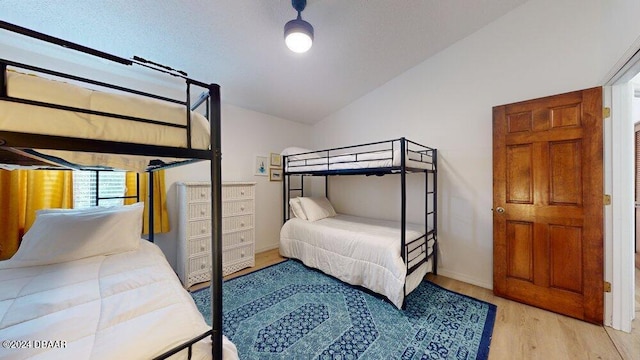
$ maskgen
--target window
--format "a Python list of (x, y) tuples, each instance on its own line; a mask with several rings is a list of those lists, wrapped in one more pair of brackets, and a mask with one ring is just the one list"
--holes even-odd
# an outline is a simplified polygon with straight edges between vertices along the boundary
[[(96, 206), (96, 198), (100, 198), (97, 205), (102, 206), (112, 206), (123, 205), (123, 198), (115, 198), (124, 196), (126, 191), (125, 172), (113, 171), (74, 171), (73, 176), (73, 196), (74, 208), (84, 208), (92, 206)], [(96, 191), (99, 190), (99, 195)]]

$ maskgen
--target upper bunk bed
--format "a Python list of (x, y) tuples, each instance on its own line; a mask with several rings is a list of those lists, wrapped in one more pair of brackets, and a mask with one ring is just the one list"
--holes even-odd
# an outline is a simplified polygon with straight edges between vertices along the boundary
[(380, 175), (405, 172), (434, 172), (436, 168), (435, 158), (437, 150), (409, 140), (405, 138), (395, 139), (314, 151), (298, 148), (291, 148), (283, 154), (284, 175), (310, 175), (317, 176), (340, 175)]
[[(126, 59), (5, 22), (0, 20), (0, 32), (6, 31), (36, 39), (128, 66), (137, 65), (167, 74), (185, 83), (185, 99), (181, 100), (54, 70), (13, 61), (0, 56), (0, 168), (108, 169), (149, 172), (151, 182), (154, 171), (199, 161), (211, 161), (211, 226), (213, 230), (211, 242), (212, 262), (211, 300), (212, 329), (196, 338), (161, 355), (166, 358), (186, 348), (191, 355), (191, 344), (210, 335), (212, 341), (211, 356), (217, 359), (222, 358), (222, 276), (221, 157), (221, 106), (219, 85), (206, 83), (189, 78), (187, 74), (137, 57)], [(191, 93), (202, 92), (194, 101)], [(151, 198), (150, 209), (154, 209)]]
[[(43, 68), (0, 58), (0, 102), (0, 145), (4, 149), (24, 157), (19, 165), (30, 165), (29, 157), (35, 160), (30, 164), (38, 166), (45, 164), (75, 169), (96, 167), (129, 170), (140, 172), (157, 170), (197, 160), (211, 160), (211, 138), (217, 134), (208, 118), (214, 116), (215, 95), (219, 93), (219, 86), (200, 82), (180, 75), (172, 74), (183, 78), (186, 85), (186, 100), (180, 100)], [(15, 161), (16, 155), (0, 154), (0, 163), (9, 164)], [(203, 91), (199, 99), (192, 103), (190, 94), (195, 87)], [(134, 65), (138, 61), (122, 59), (123, 63)]]
[[(119, 90), (122, 94), (90, 89), (66, 81), (71, 79), (78, 81), (77, 77), (7, 60), (1, 58), (0, 65), (4, 74), (1, 93), (0, 124), (3, 146), (14, 148), (14, 152), (53, 165), (68, 167), (88, 167), (99, 166), (140, 172), (162, 168), (189, 160), (211, 158), (208, 152), (210, 144), (209, 120), (197, 111), (186, 111), (187, 102), (161, 97), (146, 93), (86, 79), (81, 80), (108, 89)], [(30, 146), (38, 146), (37, 150), (24, 150), (27, 141)], [(44, 75), (54, 76), (65, 81), (46, 79)], [(109, 149), (109, 156), (99, 155), (105, 149)], [(76, 145), (78, 138), (90, 140)], [(188, 88), (197, 84), (192, 81), (187, 81)], [(29, 134), (26, 141), (23, 134)], [(93, 145), (95, 141), (105, 142)]]

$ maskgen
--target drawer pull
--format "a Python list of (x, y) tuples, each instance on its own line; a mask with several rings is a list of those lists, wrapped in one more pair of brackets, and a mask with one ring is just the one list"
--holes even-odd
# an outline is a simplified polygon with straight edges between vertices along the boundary
[(201, 212), (201, 215), (203, 215), (207, 212), (205, 210), (201, 210), (200, 214)]
[(244, 257), (245, 255), (245, 254), (243, 251), (241, 254), (241, 257)]
[(202, 245), (201, 245), (200, 249), (202, 250), (206, 250), (204, 249), (206, 248), (204, 244)]
[(205, 269), (206, 265), (206, 264), (204, 261), (201, 265), (201, 269)]
[(202, 234), (206, 233), (206, 229), (204, 226), (201, 230), (201, 233), (204, 233)]
[(241, 236), (240, 239), (241, 242), (244, 242), (245, 238), (244, 236)]
[(245, 210), (245, 206), (243, 204), (240, 208), (241, 211), (244, 211)]
[(203, 191), (201, 194), (201, 198), (202, 196), (204, 198), (206, 195), (205, 191), (204, 193)]
[(240, 224), (241, 227), (244, 227), (245, 225), (244, 221), (243, 223), (242, 221)]

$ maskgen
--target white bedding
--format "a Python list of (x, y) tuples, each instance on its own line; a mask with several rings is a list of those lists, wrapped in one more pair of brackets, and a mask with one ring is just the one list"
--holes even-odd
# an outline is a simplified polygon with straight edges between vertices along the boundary
[[(338, 214), (338, 215), (313, 222), (295, 218), (289, 220), (282, 226), (280, 238), (280, 253), (284, 256), (301, 260), (305, 265), (316, 268), (349, 284), (362, 286), (385, 296), (400, 309), (404, 299), (403, 287), (406, 279), (407, 295), (418, 286), (424, 277), (432, 268), (431, 260), (424, 263), (408, 277), (400, 253), (400, 222), (388, 221)], [(406, 233), (407, 242), (418, 237), (424, 233), (424, 226), (408, 223)], [(427, 253), (431, 253), (434, 241), (429, 241)], [(423, 260), (424, 256), (414, 261)]]
[[(187, 147), (186, 138), (186, 130), (177, 128), (55, 109), (6, 101), (2, 101), (0, 108), (0, 130), (104, 140), (177, 147)], [(108, 93), (87, 89), (76, 85), (12, 71), (7, 71), (7, 94), (12, 97), (33, 100), (97, 111), (114, 113), (182, 125), (187, 125), (185, 106), (137, 96)], [(156, 158), (137, 156), (111, 154), (107, 156), (65, 151), (41, 150), (43, 154), (59, 157), (71, 163), (83, 165), (98, 165), (127, 170), (143, 171), (147, 166), (149, 161)], [(196, 149), (208, 149), (210, 144), (209, 124), (207, 119), (199, 113), (191, 111), (192, 147)], [(169, 162), (177, 159), (163, 159)]]
[[(401, 154), (399, 149), (395, 150), (386, 150), (355, 154), (333, 155), (327, 157), (325, 153), (320, 152), (316, 157), (305, 155), (305, 159), (297, 160), (291, 160), (286, 163), (286, 171), (295, 173), (298, 172), (336, 170), (378, 168), (397, 166), (401, 166)], [(425, 155), (410, 151), (405, 159), (405, 166), (410, 167), (424, 169), (432, 168), (431, 157)]]
[[(183, 288), (158, 246), (142, 240), (138, 250), (106, 256), (96, 256), (74, 261), (43, 266), (15, 267), (10, 260), (0, 261), (0, 339), (6, 342), (0, 348), (0, 359), (149, 359), (201, 334), (209, 329), (190, 296)], [(194, 359), (211, 359), (211, 343), (208, 337), (194, 345)], [(223, 338), (225, 359), (238, 359), (235, 347), (228, 339)], [(9, 349), (7, 341), (22, 341), (20, 349)], [(174, 355), (173, 359), (186, 358), (186, 351)]]

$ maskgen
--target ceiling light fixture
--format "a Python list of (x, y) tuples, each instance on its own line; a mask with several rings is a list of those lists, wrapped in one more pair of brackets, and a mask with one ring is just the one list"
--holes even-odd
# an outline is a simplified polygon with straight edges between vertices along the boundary
[(292, 0), (292, 6), (298, 13), (297, 18), (286, 23), (284, 29), (285, 43), (290, 50), (297, 53), (303, 53), (309, 50), (312, 46), (314, 35), (314, 30), (311, 24), (301, 19), (301, 12), (306, 8), (306, 0)]

